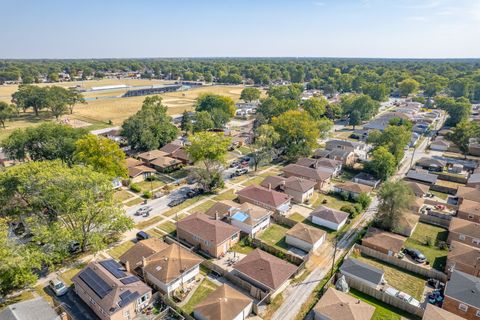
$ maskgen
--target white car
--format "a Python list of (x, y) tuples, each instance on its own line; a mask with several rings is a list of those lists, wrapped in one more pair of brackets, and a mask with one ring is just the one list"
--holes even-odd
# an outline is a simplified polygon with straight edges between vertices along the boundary
[(396, 289), (392, 287), (390, 287), (385, 290), (385, 292), (386, 294), (396, 297), (414, 306), (419, 307), (420, 307), (420, 302), (414, 298), (407, 294)]
[(54, 279), (49, 281), (49, 285), (52, 290), (55, 294), (57, 296), (61, 296), (67, 293), (68, 289), (65, 284), (64, 282), (57, 278)]

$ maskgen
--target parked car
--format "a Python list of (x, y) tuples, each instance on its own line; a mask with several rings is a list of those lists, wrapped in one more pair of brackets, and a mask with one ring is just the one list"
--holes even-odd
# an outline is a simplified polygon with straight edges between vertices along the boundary
[(75, 253), (80, 251), (81, 249), (80, 247), (80, 243), (78, 241), (74, 241), (69, 244), (69, 249), (70, 253)]
[(423, 263), (426, 261), (426, 258), (422, 252), (417, 249), (413, 248), (405, 248), (404, 251), (405, 254), (409, 255), (412, 259), (416, 261), (416, 262)]
[(144, 215), (150, 213), (153, 209), (152, 207), (148, 206), (142, 206), (144, 207), (140, 207), (134, 214), (135, 216), (139, 216)]
[(171, 201), (167, 204), (170, 207), (174, 207), (179, 205), (185, 201), (186, 199), (182, 197), (182, 198), (175, 199)]
[(56, 296), (61, 296), (67, 293), (68, 289), (63, 281), (62, 281), (58, 278), (56, 278), (49, 281), (49, 286)]
[(417, 307), (420, 307), (420, 302), (409, 295), (396, 289), (392, 287), (390, 287), (385, 290), (385, 293), (391, 296), (396, 297), (408, 303)]
[(150, 238), (149, 234), (143, 231), (139, 231), (136, 235), (136, 236), (137, 241), (140, 241), (145, 240)]

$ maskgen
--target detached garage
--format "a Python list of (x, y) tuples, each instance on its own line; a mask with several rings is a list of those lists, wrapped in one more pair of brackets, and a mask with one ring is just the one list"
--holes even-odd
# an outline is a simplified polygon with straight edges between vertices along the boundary
[(287, 244), (300, 249), (304, 251), (309, 252), (317, 249), (322, 245), (326, 238), (326, 232), (318, 228), (314, 227), (301, 223), (297, 223), (294, 227), (287, 231), (285, 240)]

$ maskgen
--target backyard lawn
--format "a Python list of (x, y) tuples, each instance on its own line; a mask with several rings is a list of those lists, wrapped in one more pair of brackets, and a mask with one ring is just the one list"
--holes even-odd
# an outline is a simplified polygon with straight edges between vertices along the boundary
[(288, 216), (288, 218), (298, 222), (303, 222), (306, 218), (304, 216), (297, 212), (296, 212), (292, 213), (292, 214)]
[(117, 259), (124, 253), (129, 249), (134, 246), (134, 243), (131, 241), (126, 241), (117, 246), (114, 247), (108, 251), (108, 254), (114, 258)]
[(175, 233), (176, 229), (176, 224), (170, 221), (167, 221), (156, 227), (159, 229), (169, 234), (171, 234)]
[(313, 208), (316, 208), (322, 205), (324, 205), (331, 208), (339, 210), (342, 206), (346, 205), (351, 204), (350, 202), (342, 200), (339, 198), (329, 195), (321, 194), (315, 191), (311, 201)]
[(351, 288), (349, 294), (356, 298), (357, 298), (375, 307), (375, 312), (370, 320), (399, 320), (404, 317), (411, 320), (413, 316), (407, 313), (392, 306), (382, 302), (372, 297), (361, 292)]
[[(409, 237), (405, 243), (405, 247), (412, 247), (421, 251), (426, 257), (432, 267), (440, 271), (444, 270), (448, 254), (448, 250), (443, 250), (439, 248), (439, 244), (446, 241), (448, 236), (448, 230), (435, 226), (423, 223), (419, 223), (411, 237)], [(431, 239), (431, 246), (427, 244), (427, 238)]]
[(268, 244), (276, 247), (281, 250), (285, 250), (288, 246), (285, 241), (285, 234), (289, 229), (280, 225), (272, 223), (260, 236), (259, 238), (263, 241)]
[(218, 201), (223, 200), (233, 200), (237, 198), (237, 197), (235, 193), (234, 189), (230, 189), (214, 197), (214, 200)]
[(448, 194), (446, 193), (430, 190), (429, 193), (431, 193), (437, 197), (444, 200), (447, 200), (448, 196)]
[(254, 250), (254, 248), (249, 245), (242, 239), (236, 244), (232, 247), (231, 246), (231, 250), (239, 253), (246, 254), (247, 254)]
[(407, 271), (385, 263), (381, 261), (365, 256), (358, 256), (357, 258), (362, 261), (383, 270), (385, 273), (385, 279), (389, 285), (397, 289), (410, 295), (416, 299), (420, 301), (422, 300), (425, 283), (425, 279), (422, 278)]
[(199, 286), (195, 291), (189, 300), (182, 308), (186, 313), (191, 314), (193, 311), (196, 305), (206, 298), (209, 294), (213, 292), (217, 287), (217, 285), (205, 278)]

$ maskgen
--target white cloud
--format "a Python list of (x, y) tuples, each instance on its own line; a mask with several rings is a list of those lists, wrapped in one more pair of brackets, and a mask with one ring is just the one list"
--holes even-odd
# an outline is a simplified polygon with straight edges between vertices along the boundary
[(324, 6), (327, 4), (325, 2), (315, 1), (314, 0), (313, 5), (318, 6)]
[(421, 22), (429, 20), (426, 17), (422, 16), (411, 16), (406, 18), (408, 19), (406, 20), (415, 21), (419, 21)]

